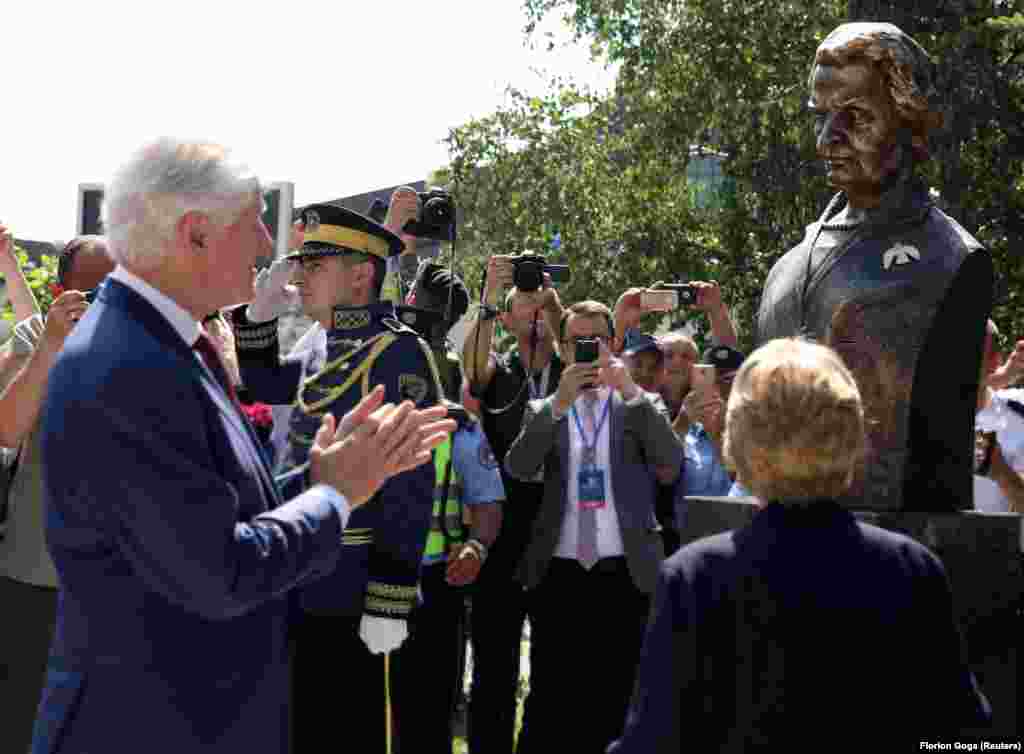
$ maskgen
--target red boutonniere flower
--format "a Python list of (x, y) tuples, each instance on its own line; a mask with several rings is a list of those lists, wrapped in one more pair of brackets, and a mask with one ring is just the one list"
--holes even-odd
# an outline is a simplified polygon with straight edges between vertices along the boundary
[(274, 423), (270, 406), (263, 403), (255, 402), (249, 405), (243, 405), (242, 409), (252, 424), (257, 427), (270, 427)]
[(65, 292), (65, 289), (59, 283), (55, 282), (51, 282), (49, 285), (50, 293), (55, 299)]

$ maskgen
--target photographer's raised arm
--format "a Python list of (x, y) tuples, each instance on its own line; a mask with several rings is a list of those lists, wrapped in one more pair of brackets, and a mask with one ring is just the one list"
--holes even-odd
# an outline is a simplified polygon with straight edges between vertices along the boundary
[(7, 296), (12, 306), (15, 322), (19, 322), (40, 313), (40, 308), (23, 273), (17, 258), (12, 235), (8, 227), (0, 223), (0, 273), (5, 279)]
[(695, 304), (695, 308), (706, 313), (708, 317), (712, 336), (717, 344), (738, 348), (738, 338), (727, 307), (722, 299), (721, 290), (717, 282), (695, 282), (691, 284), (697, 288), (697, 300)]
[(485, 283), (483, 305), (477, 319), (468, 332), (463, 344), (462, 361), (463, 369), (475, 395), (480, 395), (490, 383), (495, 371), (495, 365), (492, 354), (492, 342), (499, 300), (502, 290), (512, 286), (512, 264), (507, 257), (496, 255), (489, 258)]
[(0, 394), (0, 446), (15, 447), (22, 441), (36, 423), (46, 390), (49, 372), (63, 345), (64, 340), (88, 306), (83, 293), (76, 291), (67, 291), (57, 298), (50, 307), (42, 332), (27, 326), (33, 322), (33, 317), (18, 324), (14, 338), (24, 343), (29, 354), (27, 362)]
[(623, 292), (617, 301), (614, 310), (614, 335), (611, 350), (616, 356), (623, 351), (626, 332), (639, 326), (643, 314), (642, 299), (643, 288), (632, 287)]

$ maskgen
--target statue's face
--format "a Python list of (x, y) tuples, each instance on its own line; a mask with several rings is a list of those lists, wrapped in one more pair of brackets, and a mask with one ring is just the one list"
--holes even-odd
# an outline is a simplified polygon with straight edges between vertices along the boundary
[(828, 179), (832, 186), (845, 192), (853, 206), (871, 207), (875, 205), (881, 193), (882, 180), (897, 166), (893, 147), (898, 118), (881, 76), (867, 63), (850, 63), (842, 66), (815, 65), (809, 106), (815, 115), (815, 131), (818, 155), (826, 161)]

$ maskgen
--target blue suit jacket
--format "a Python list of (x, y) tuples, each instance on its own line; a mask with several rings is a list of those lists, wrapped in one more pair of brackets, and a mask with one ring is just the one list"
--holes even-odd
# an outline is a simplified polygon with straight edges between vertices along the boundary
[(284, 753), (288, 746), (287, 589), (332, 568), (340, 546), (343, 512), (317, 488), (283, 506), (250, 427), (168, 322), (142, 297), (117, 281), (108, 281), (69, 338), (51, 374), (42, 421), (48, 542), (62, 582), (56, 633), (34, 737), (33, 754), (70, 753), (211, 752)]
[(705, 538), (684, 547), (663, 563), (637, 676), (635, 693), (623, 737), (609, 748), (609, 754), (703, 752), (916, 750), (920, 740), (955, 740), (989, 720), (990, 710), (967, 666), (953, 615), (951, 594), (941, 563), (927, 548), (902, 535), (856, 522), (851, 514), (829, 500), (802, 507), (767, 506), (743, 529)]

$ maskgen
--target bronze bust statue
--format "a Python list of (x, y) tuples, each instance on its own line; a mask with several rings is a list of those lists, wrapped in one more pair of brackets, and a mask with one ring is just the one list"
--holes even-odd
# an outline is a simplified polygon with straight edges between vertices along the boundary
[(808, 227), (803, 241), (777, 261), (765, 283), (757, 321), (757, 342), (800, 334), (836, 348), (858, 380), (869, 422), (868, 452), (847, 504), (853, 508), (885, 511), (915, 510), (944, 511), (971, 507), (973, 416), (985, 322), (991, 305), (992, 274), (990, 256), (973, 237), (935, 205), (932, 195), (915, 172), (915, 166), (928, 159), (929, 134), (942, 125), (942, 115), (936, 108), (930, 58), (920, 46), (897, 27), (883, 23), (849, 23), (836, 28), (817, 49), (808, 80), (818, 156), (825, 162), (829, 184), (838, 191), (819, 220)]

